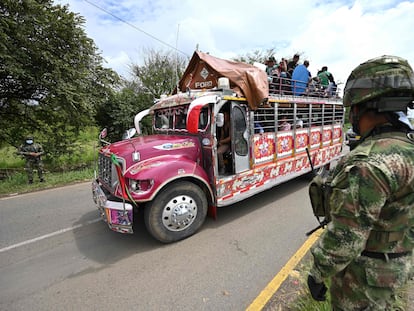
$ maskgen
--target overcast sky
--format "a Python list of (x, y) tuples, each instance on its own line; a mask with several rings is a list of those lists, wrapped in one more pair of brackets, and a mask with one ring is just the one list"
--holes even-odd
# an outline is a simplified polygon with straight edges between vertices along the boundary
[(100, 52), (107, 62), (106, 66), (112, 68), (125, 77), (129, 78), (129, 64), (142, 62), (144, 48), (152, 48), (165, 51), (177, 49), (181, 55), (191, 57), (197, 46), (202, 51), (217, 57), (228, 59), (254, 51), (275, 48), (277, 61), (282, 57), (291, 58), (296, 51), (303, 55), (301, 62), (306, 58), (310, 63), (309, 69), (314, 76), (322, 66), (327, 65), (337, 82), (345, 82), (352, 69), (365, 60), (385, 54), (397, 55), (406, 58), (414, 67), (414, 1), (370, 0), (345, 1), (341, 0), (213, 0), (55, 0), (55, 4), (68, 4), (71, 11), (78, 13), (86, 19), (85, 28), (87, 35), (94, 40)]

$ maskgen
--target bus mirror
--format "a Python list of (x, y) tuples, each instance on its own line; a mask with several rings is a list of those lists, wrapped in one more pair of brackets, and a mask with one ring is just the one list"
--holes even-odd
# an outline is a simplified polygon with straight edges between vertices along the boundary
[(216, 120), (217, 127), (223, 127), (224, 123), (224, 114), (222, 113), (218, 113)]
[(130, 128), (132, 129), (128, 129), (123, 135), (122, 138), (123, 140), (130, 139), (134, 136), (137, 132), (135, 128)]
[(103, 139), (106, 138), (107, 134), (107, 128), (105, 128), (100, 132), (99, 137), (99, 139)]

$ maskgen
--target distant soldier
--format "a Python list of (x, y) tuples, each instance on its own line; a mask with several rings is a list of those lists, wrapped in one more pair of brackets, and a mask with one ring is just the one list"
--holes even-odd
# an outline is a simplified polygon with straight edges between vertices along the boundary
[(316, 300), (324, 300), (327, 288), (323, 282), (330, 277), (330, 291), (333, 310), (403, 310), (395, 307), (398, 299), (398, 294), (411, 276), (414, 242), (414, 129), (406, 117), (408, 107), (413, 106), (414, 94), (414, 75), (411, 67), (405, 59), (393, 56), (382, 56), (363, 63), (353, 70), (347, 81), (344, 92), (344, 106), (350, 107), (350, 119), (354, 130), (361, 138), (359, 144), (345, 157), (340, 161), (330, 176), (328, 207), (330, 211), (331, 220), (317, 244), (311, 250), (314, 261), (308, 279), (308, 284), (312, 297)]
[(26, 169), (28, 176), (28, 180), (29, 184), (33, 183), (33, 169), (36, 168), (40, 182), (44, 182), (43, 171), (44, 170), (42, 161), (41, 156), (45, 153), (41, 145), (37, 143), (34, 143), (34, 139), (33, 136), (27, 136), (24, 144), (19, 147), (18, 153), (24, 157), (26, 161)]

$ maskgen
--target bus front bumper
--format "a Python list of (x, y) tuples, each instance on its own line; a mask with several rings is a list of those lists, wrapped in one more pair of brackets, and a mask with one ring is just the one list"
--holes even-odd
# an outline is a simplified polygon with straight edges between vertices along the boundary
[(108, 200), (106, 195), (98, 181), (94, 180), (92, 183), (92, 189), (93, 199), (99, 211), (101, 217), (108, 225), (110, 229), (116, 232), (123, 233), (133, 233), (133, 206), (126, 202), (120, 202)]

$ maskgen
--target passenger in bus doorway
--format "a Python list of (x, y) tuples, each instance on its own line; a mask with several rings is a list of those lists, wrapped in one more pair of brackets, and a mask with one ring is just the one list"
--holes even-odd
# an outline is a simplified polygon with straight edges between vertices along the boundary
[(231, 137), (230, 136), (230, 118), (229, 113), (228, 111), (224, 111), (224, 124), (222, 128), (221, 127), (220, 135), (218, 141), (218, 147), (217, 152), (218, 156), (219, 172), (220, 175), (224, 175), (225, 171), (224, 154), (230, 150)]

